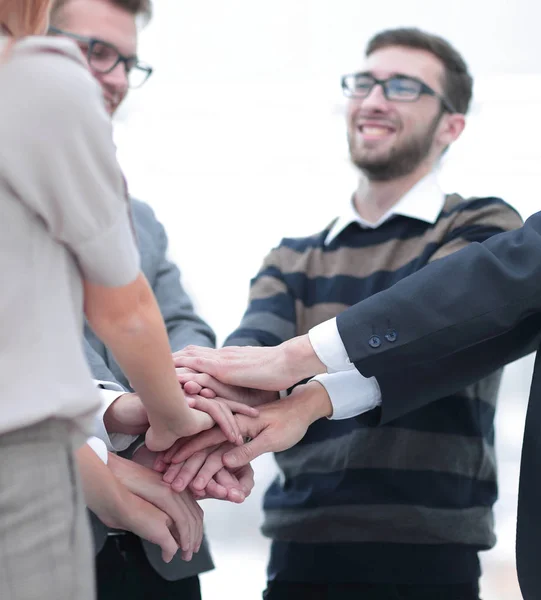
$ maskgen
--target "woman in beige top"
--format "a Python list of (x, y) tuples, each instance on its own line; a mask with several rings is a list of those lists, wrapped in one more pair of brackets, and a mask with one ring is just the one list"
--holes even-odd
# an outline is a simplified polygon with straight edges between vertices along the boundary
[[(116, 160), (111, 128), (98, 87), (86, 69), (78, 49), (67, 40), (27, 36), (46, 32), (50, 0), (0, 0), (0, 22), (3, 34), (0, 40), (0, 263), (0, 391), (3, 409), (0, 415), (0, 596), (4, 600), (48, 599), (83, 600), (93, 597), (92, 552), (85, 520), (84, 504), (74, 467), (74, 454), (92, 432), (93, 414), (99, 402), (81, 346), (83, 309), (91, 326), (112, 351), (147, 408), (150, 425), (146, 443), (156, 450), (168, 448), (178, 437), (192, 435), (215, 424), (210, 415), (189, 408), (176, 378), (163, 322), (151, 290), (139, 267), (139, 259), (132, 231), (124, 181)], [(170, 518), (120, 486), (88, 446), (78, 451), (88, 504), (107, 525), (129, 529), (162, 545), (166, 560), (181, 546), (197, 547), (197, 540), (181, 540), (169, 531)], [(240, 432), (232, 415), (213, 413), (232, 441), (237, 441)]]

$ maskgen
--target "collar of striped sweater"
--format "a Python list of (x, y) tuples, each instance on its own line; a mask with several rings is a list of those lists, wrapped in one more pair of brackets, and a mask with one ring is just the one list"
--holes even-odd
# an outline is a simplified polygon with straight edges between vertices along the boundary
[(371, 223), (362, 218), (357, 212), (353, 203), (353, 197), (349, 202), (346, 211), (336, 221), (325, 239), (325, 245), (329, 244), (350, 224), (356, 222), (363, 228), (376, 229), (395, 215), (404, 216), (434, 224), (443, 208), (445, 200), (445, 195), (438, 183), (436, 174), (432, 172), (419, 181), (390, 209), (375, 223)]

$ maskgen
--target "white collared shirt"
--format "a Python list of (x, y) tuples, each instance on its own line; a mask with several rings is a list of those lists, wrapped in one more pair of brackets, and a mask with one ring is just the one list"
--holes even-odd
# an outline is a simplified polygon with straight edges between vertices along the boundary
[[(325, 387), (333, 407), (333, 414), (329, 418), (335, 420), (350, 418), (371, 410), (381, 404), (381, 392), (375, 377), (366, 378), (355, 369), (348, 356), (337, 327), (336, 317), (313, 328), (309, 332), (309, 339), (317, 356), (327, 368), (327, 373), (312, 378)], [(352, 201), (349, 202), (347, 210), (337, 219), (327, 235), (324, 244), (329, 245), (349, 225), (356, 222), (362, 227), (368, 229), (376, 229), (396, 215), (404, 216), (432, 224), (436, 222), (445, 202), (445, 195), (438, 184), (436, 174), (432, 172), (419, 181), (392, 207), (375, 223), (371, 223), (362, 218), (357, 212)]]
[(96, 435), (88, 439), (87, 443), (102, 460), (107, 464), (108, 451), (119, 452), (126, 449), (136, 440), (138, 436), (118, 433), (109, 433), (106, 429), (104, 422), (104, 416), (106, 411), (114, 401), (127, 392), (123, 387), (114, 382), (94, 380), (94, 384), (100, 388), (101, 406), (95, 417), (94, 426)]

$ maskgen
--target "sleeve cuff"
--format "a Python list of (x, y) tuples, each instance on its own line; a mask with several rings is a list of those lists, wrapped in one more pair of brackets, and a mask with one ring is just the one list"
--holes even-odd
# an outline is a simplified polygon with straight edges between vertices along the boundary
[(108, 433), (104, 423), (104, 415), (113, 402), (126, 392), (120, 385), (113, 382), (95, 381), (101, 387), (100, 394), (102, 402), (99, 410), (95, 418), (95, 432), (97, 437), (102, 440), (109, 451), (118, 452), (125, 450), (136, 440), (138, 436), (119, 433)]
[(309, 331), (309, 338), (312, 346), (319, 359), (327, 368), (328, 373), (351, 370), (355, 368), (352, 362), (350, 361), (344, 345), (340, 336), (335, 318), (317, 325)]
[(381, 394), (379, 386), (375, 377), (365, 378), (356, 370), (318, 375), (311, 379), (324, 386), (329, 396), (333, 409), (333, 414), (328, 418), (332, 420), (339, 420), (352, 418), (375, 408), (381, 404)]
[(105, 443), (101, 440), (96, 437), (88, 438), (87, 443), (103, 462), (106, 464), (108, 463), (108, 452)]

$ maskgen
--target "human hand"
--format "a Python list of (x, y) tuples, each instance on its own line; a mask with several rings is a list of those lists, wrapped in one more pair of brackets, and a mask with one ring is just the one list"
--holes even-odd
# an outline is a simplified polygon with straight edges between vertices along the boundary
[(286, 389), (302, 380), (315, 374), (326, 372), (326, 368), (316, 355), (307, 334), (290, 340), (274, 347), (227, 347), (218, 349), (190, 346), (174, 354), (175, 367), (186, 367), (202, 373), (207, 373), (222, 382), (233, 385), (271, 391)]
[(144, 433), (148, 429), (149, 425), (147, 412), (139, 397), (134, 393), (125, 393), (120, 396), (109, 406), (104, 415), (103, 419), (106, 430), (110, 433), (121, 433), (131, 435), (139, 435)]
[(249, 416), (258, 415), (257, 410), (242, 404), (216, 397), (212, 399), (197, 395), (185, 395), (186, 402), (189, 408), (182, 411), (180, 420), (151, 420), (151, 426), (147, 432), (145, 440), (147, 447), (154, 451), (166, 450), (172, 446), (177, 439), (191, 436), (211, 428), (216, 424), (224, 433), (226, 439), (236, 444), (242, 444), (242, 437), (233, 411)]
[[(222, 457), (223, 465), (229, 469), (235, 469), (250, 463), (258, 456), (267, 452), (285, 451), (303, 438), (308, 428), (315, 420), (332, 415), (332, 405), (325, 388), (315, 380), (304, 385), (297, 386), (288, 397), (259, 407), (259, 418), (249, 418), (239, 414), (237, 419), (243, 435), (252, 438), (246, 444), (226, 451)], [(169, 459), (173, 463), (182, 463), (198, 452), (210, 447), (214, 448), (225, 441), (222, 431), (216, 428), (194, 437), (184, 444), (171, 449), (171, 454), (166, 454), (165, 459)]]
[(225, 384), (210, 375), (206, 373), (200, 373), (188, 368), (182, 367), (176, 369), (178, 382), (183, 386), (186, 393), (192, 395), (197, 395), (208, 398), (214, 398), (218, 396), (226, 400), (232, 401), (255, 407), (272, 401), (278, 398), (278, 393), (274, 391), (268, 391)]
[(212, 417), (216, 424), (224, 433), (231, 432), (231, 436), (228, 436), (229, 441), (238, 444), (243, 444), (243, 439), (235, 415), (243, 415), (254, 418), (259, 415), (259, 411), (255, 408), (239, 402), (228, 400), (218, 396), (211, 398), (206, 398), (200, 395), (188, 395), (187, 393), (186, 398), (187, 402), (190, 407), (208, 414)]
[(159, 546), (162, 551), (162, 558), (167, 564), (171, 561), (182, 544), (172, 518), (153, 504), (126, 489), (122, 494), (122, 498), (118, 504), (116, 513), (107, 523), (99, 514), (98, 517), (111, 527), (133, 532), (139, 537)]
[(162, 479), (160, 474), (138, 463), (124, 459), (114, 454), (110, 454), (109, 467), (118, 480), (134, 494), (158, 508), (169, 516), (177, 532), (176, 539), (182, 551), (182, 558), (187, 561), (191, 560), (193, 553), (198, 551), (202, 542), (203, 534), (203, 512), (190, 492), (177, 493), (166, 483)]
[(251, 466), (247, 465), (237, 469), (225, 469), (222, 460), (223, 455), (235, 446), (227, 442), (200, 450), (181, 463), (171, 464), (171, 458), (180, 451), (181, 446), (188, 444), (190, 440), (180, 440), (168, 452), (159, 456), (155, 466), (160, 472), (164, 472), (164, 481), (170, 484), (174, 490), (179, 491), (189, 488), (197, 499), (210, 498), (223, 499), (240, 504), (249, 496), (254, 485), (254, 474)]
[[(200, 500), (207, 499), (218, 499), (240, 504), (250, 495), (255, 484), (253, 467), (249, 464), (237, 469), (230, 469), (223, 467), (210, 480), (204, 490), (199, 491), (190, 486), (190, 490), (196, 499)], [(217, 487), (226, 489), (226, 495), (217, 492)]]
[[(104, 524), (110, 527), (131, 531), (143, 538), (148, 540), (162, 547), (162, 556), (165, 562), (169, 562), (177, 552), (180, 543), (179, 536), (172, 519), (158, 508), (133, 493), (116, 478), (112, 472), (86, 443), (85, 445), (77, 450), (76, 455), (84, 493), (86, 504)], [(115, 455), (110, 454), (109, 458)]]

